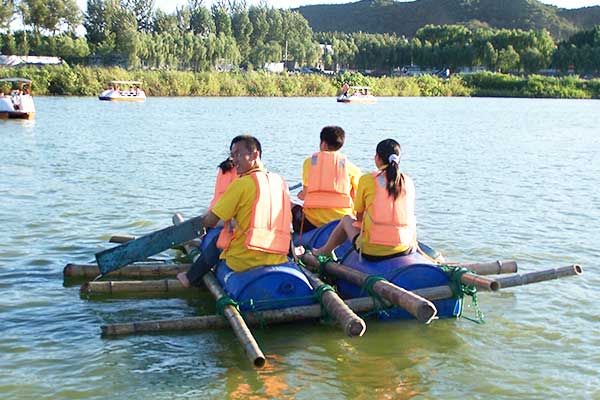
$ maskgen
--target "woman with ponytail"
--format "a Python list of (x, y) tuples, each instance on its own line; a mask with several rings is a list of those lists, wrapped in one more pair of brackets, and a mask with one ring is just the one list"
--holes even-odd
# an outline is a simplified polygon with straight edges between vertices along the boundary
[(369, 260), (374, 261), (411, 253), (416, 246), (416, 222), (414, 210), (415, 200), (415, 192), (413, 180), (401, 171), (399, 166), (401, 151), (399, 143), (392, 139), (387, 139), (380, 142), (377, 146), (374, 159), (377, 170), (360, 178), (354, 205), (357, 219), (347, 215), (338, 224), (324, 246), (312, 252), (316, 255), (327, 255), (349, 238), (353, 240), (354, 248), (365, 256)]

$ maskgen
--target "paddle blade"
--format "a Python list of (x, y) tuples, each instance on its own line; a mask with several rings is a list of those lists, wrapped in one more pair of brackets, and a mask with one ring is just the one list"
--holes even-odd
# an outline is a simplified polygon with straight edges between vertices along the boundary
[(95, 254), (96, 259), (101, 273), (106, 274), (136, 261), (140, 261), (182, 243), (193, 239), (201, 235), (203, 231), (202, 217), (200, 216), (186, 221), (178, 225), (168, 227), (130, 241), (118, 246), (104, 250)]

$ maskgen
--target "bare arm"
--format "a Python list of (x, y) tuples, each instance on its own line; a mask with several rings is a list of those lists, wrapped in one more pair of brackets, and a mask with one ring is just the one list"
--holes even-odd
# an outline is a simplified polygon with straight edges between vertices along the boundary
[(203, 223), (205, 227), (215, 227), (219, 221), (221, 219), (215, 215), (212, 211), (210, 211), (205, 214), (203, 219)]

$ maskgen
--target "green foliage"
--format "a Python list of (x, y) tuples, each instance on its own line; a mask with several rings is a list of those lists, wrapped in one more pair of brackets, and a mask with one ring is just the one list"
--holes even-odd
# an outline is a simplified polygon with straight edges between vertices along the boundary
[[(140, 80), (149, 96), (326, 96), (334, 97), (339, 91), (340, 83), (338, 79), (315, 74), (305, 75), (270, 74), (262, 72), (230, 73), (175, 71), (130, 71), (120, 68), (94, 68), (79, 66), (71, 67), (65, 65), (42, 67), (17, 67), (0, 69), (0, 77), (19, 76), (33, 80), (33, 95), (61, 95), (96, 96), (112, 80)], [(443, 79), (429, 75), (395, 78), (386, 77), (369, 79), (372, 93), (377, 96), (492, 96), (515, 97), (576, 98), (600, 98), (600, 79), (586, 81), (574, 77), (558, 78), (551, 78), (535, 75), (525, 78), (502, 74), (487, 72), (463, 76), (454, 76), (449, 79)]]
[[(435, 0), (393, 1), (372, 0), (368, 1), (349, 2), (345, 4), (304, 6), (297, 9), (309, 22), (311, 27), (317, 32), (341, 32), (394, 33), (399, 36), (415, 37), (426, 24), (441, 25), (447, 24), (456, 25), (464, 25), (468, 21), (470, 26), (479, 27), (485, 26), (497, 29), (512, 29), (535, 30), (547, 29), (553, 37), (561, 39), (567, 37), (576, 31), (580, 22), (591, 25), (600, 23), (599, 12), (582, 22), (579, 14), (564, 12), (535, 0), (460, 0)], [(461, 32), (457, 29), (456, 33), (460, 36)]]
[(352, 86), (370, 86), (371, 80), (367, 77), (358, 72), (349, 72), (347, 71), (343, 73), (337, 75), (332, 79), (335, 85), (340, 88), (345, 84)]

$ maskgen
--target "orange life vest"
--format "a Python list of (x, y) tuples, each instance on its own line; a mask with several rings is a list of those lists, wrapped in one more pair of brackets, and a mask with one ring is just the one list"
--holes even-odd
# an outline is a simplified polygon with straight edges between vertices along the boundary
[(311, 158), (311, 164), (308, 177), (308, 189), (305, 195), (303, 208), (351, 208), (353, 205), (352, 197), (350, 196), (351, 188), (350, 180), (346, 166), (347, 161), (346, 156), (338, 152), (323, 152), (314, 153)]
[(238, 176), (235, 167), (226, 172), (219, 168), (216, 180), (213, 198), (210, 203), (209, 210), (212, 208), (217, 201), (225, 192), (228, 187)]
[(372, 174), (375, 179), (376, 192), (372, 205), (367, 213), (371, 221), (369, 232), (369, 243), (388, 246), (411, 245), (415, 238), (416, 218), (414, 213), (415, 203), (414, 205), (415, 193), (414, 184), (411, 178), (403, 173), (404, 180), (401, 193), (395, 200), (388, 193), (386, 187), (387, 180), (382, 172), (373, 172)]
[[(246, 237), (245, 246), (249, 249), (275, 254), (288, 254), (290, 246), (291, 234), (291, 201), (288, 187), (284, 180), (279, 175), (262, 171), (253, 171), (251, 175), (256, 185), (257, 192), (250, 219), (250, 225), (245, 233)], [(229, 221), (226, 221), (217, 242), (217, 247), (224, 249), (228, 248), (233, 238), (233, 233)]]

